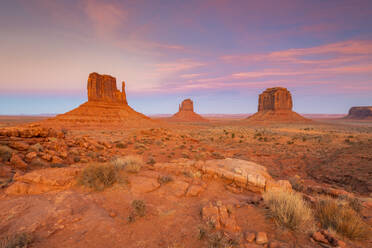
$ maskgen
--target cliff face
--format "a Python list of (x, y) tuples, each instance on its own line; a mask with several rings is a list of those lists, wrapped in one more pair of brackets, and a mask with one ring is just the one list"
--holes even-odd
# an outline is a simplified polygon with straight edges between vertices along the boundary
[(372, 106), (357, 106), (359, 107), (354, 107), (350, 108), (348, 115), (347, 114), (346, 118), (351, 119), (372, 119)]
[(293, 105), (291, 93), (285, 88), (277, 87), (273, 88), (266, 89), (263, 93), (262, 92), (259, 96), (259, 100), (258, 111), (273, 110), (292, 110)]
[(180, 106), (179, 104), (179, 111), (191, 111), (193, 112), (194, 110), (193, 105), (193, 101), (191, 99), (188, 99), (184, 100), (181, 104)]
[(88, 101), (82, 104), (78, 107), (64, 114), (59, 115), (47, 121), (50, 123), (57, 124), (62, 124), (65, 126), (86, 126), (86, 127), (99, 125), (100, 127), (121, 126), (138, 126), (152, 124), (152, 120), (148, 117), (132, 109), (127, 103), (125, 89), (125, 82), (122, 82), (122, 91), (118, 90), (116, 84), (116, 79), (109, 75), (101, 75), (95, 72), (88, 75), (87, 87)]
[(291, 93), (285, 88), (279, 87), (275, 87), (273, 88), (269, 88), (259, 95), (258, 108), (258, 112), (248, 118), (248, 121), (254, 122), (265, 123), (265, 122), (272, 123), (277, 123), (284, 122), (282, 123), (301, 122), (306, 122), (311, 121), (303, 117), (292, 110), (293, 106), (292, 97)]
[(116, 103), (127, 104), (126, 96), (125, 91), (125, 82), (122, 83), (122, 93), (117, 89), (116, 82), (116, 78), (109, 75), (101, 75), (94, 72), (89, 75), (87, 85), (88, 101), (93, 101), (112, 102)]

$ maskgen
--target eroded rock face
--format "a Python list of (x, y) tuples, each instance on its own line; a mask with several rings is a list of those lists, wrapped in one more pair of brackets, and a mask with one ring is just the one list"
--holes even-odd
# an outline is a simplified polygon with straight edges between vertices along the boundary
[(89, 75), (87, 86), (88, 94), (88, 101), (95, 101), (112, 102), (124, 104), (127, 104), (126, 96), (125, 91), (125, 82), (122, 82), (122, 93), (117, 88), (116, 82), (116, 78), (109, 75), (101, 75), (95, 72)]
[(345, 118), (354, 119), (372, 119), (372, 106), (360, 106), (356, 107), (352, 107), (349, 111), (348, 116)]
[(179, 111), (194, 111), (193, 105), (193, 101), (190, 99), (185, 99), (179, 106)]
[(277, 87), (273, 88), (269, 88), (259, 95), (259, 100), (258, 111), (273, 110), (292, 110), (293, 105), (291, 93), (285, 88)]

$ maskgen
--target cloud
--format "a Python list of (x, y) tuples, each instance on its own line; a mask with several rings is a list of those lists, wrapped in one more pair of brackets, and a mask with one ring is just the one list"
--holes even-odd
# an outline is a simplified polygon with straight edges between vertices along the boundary
[(202, 73), (193, 73), (189, 74), (183, 74), (179, 76), (182, 78), (188, 79), (193, 78), (199, 77), (205, 74)]
[(127, 21), (128, 15), (127, 11), (122, 8), (123, 7), (113, 3), (109, 3), (101, 1), (91, 0), (85, 0), (83, 3), (83, 8), (84, 12), (88, 18), (91, 22), (96, 33), (102, 37), (109, 35), (116, 31), (122, 25), (124, 21)]
[(181, 60), (179, 61), (167, 63), (160, 63), (155, 65), (156, 67), (156, 72), (165, 73), (172, 73), (187, 70), (197, 67), (203, 66), (207, 65), (205, 63), (196, 61), (188, 60)]

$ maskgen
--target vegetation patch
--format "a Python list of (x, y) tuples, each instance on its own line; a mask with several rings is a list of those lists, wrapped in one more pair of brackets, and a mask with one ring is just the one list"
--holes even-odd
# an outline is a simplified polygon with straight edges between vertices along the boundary
[(264, 199), (265, 203), (268, 207), (270, 212), (270, 216), (279, 224), (293, 230), (303, 230), (312, 227), (313, 223), (313, 216), (312, 211), (308, 204), (303, 200), (302, 195), (296, 192), (281, 191), (269, 191), (264, 194)]
[(91, 164), (86, 167), (85, 167), (81, 173), (78, 177), (78, 182), (79, 184), (97, 191), (103, 190), (108, 187), (112, 186), (116, 181), (117, 183), (118, 175), (118, 171), (113, 164)]
[(364, 239), (368, 238), (371, 234), (371, 230), (369, 226), (365, 223), (353, 208), (347, 203), (336, 199), (329, 198), (326, 198), (319, 200), (316, 206), (316, 213), (317, 217), (323, 228), (330, 228), (334, 230), (340, 234), (345, 236), (351, 239)]
[(112, 161), (112, 163), (117, 169), (122, 170), (133, 173), (138, 173), (140, 170), (143, 164), (143, 162), (142, 157), (129, 155), (129, 156), (124, 157), (120, 157), (116, 158)]
[(31, 234), (23, 232), (21, 233), (19, 233), (3, 237), (0, 240), (0, 248), (25, 248), (29, 247), (29, 245), (33, 243), (34, 238)]

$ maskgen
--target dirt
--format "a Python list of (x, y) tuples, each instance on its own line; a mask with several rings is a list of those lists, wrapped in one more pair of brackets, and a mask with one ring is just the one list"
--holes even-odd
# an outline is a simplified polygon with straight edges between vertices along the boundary
[[(212, 238), (220, 231), (243, 247), (261, 247), (246, 242), (245, 235), (250, 232), (266, 232), (270, 242), (278, 242), (284, 247), (323, 247), (311, 240), (308, 232), (295, 232), (280, 227), (269, 217), (263, 203), (252, 199), (261, 195), (216, 177), (199, 177), (184, 171), (177, 173), (158, 170), (154, 165), (178, 160), (193, 161), (233, 158), (251, 161), (264, 166), (274, 180), (288, 180), (298, 175), (308, 187), (320, 187), (326, 192), (349, 193), (360, 199), (371, 199), (372, 185), (372, 125), (368, 122), (346, 122), (337, 120), (317, 121), (299, 124), (254, 125), (244, 121), (218, 118), (204, 123), (167, 123), (165, 118), (156, 120), (160, 127), (148, 126), (125, 128), (74, 128), (65, 130), (65, 137), (0, 137), (0, 145), (10, 147), (28, 166), (19, 168), (9, 160), (0, 162), (0, 179), (3, 187), (0, 191), (0, 236), (26, 231), (34, 235), (33, 247), (210, 247)], [(121, 183), (100, 192), (89, 191), (72, 182), (68, 187), (53, 188), (32, 194), (8, 195), (4, 192), (13, 184), (14, 172), (18, 176), (42, 169), (61, 167), (75, 169), (81, 169), (94, 162), (110, 162), (113, 158), (127, 155), (138, 155), (144, 160), (144, 166), (138, 174), (127, 174), (127, 183)], [(201, 216), (201, 209), (208, 204), (229, 208), (229, 217), (234, 217), (239, 231), (217, 230), (210, 227)], [(131, 204), (135, 200), (142, 200), (146, 206), (146, 214), (130, 222), (128, 218), (134, 210)], [(138, 183), (147, 179), (156, 182), (160, 176), (171, 176), (172, 182), (153, 186)], [(370, 241), (360, 242), (343, 239), (351, 247), (370, 247)], [(371, 208), (366, 208), (363, 215), (367, 223), (372, 223)], [(199, 185), (194, 196), (185, 193), (191, 185)], [(11, 123), (7, 120), (7, 126), (29, 121), (20, 117)], [(30, 150), (42, 146), (41, 150), (36, 149), (36, 159)], [(205, 235), (200, 237), (201, 230)]]

